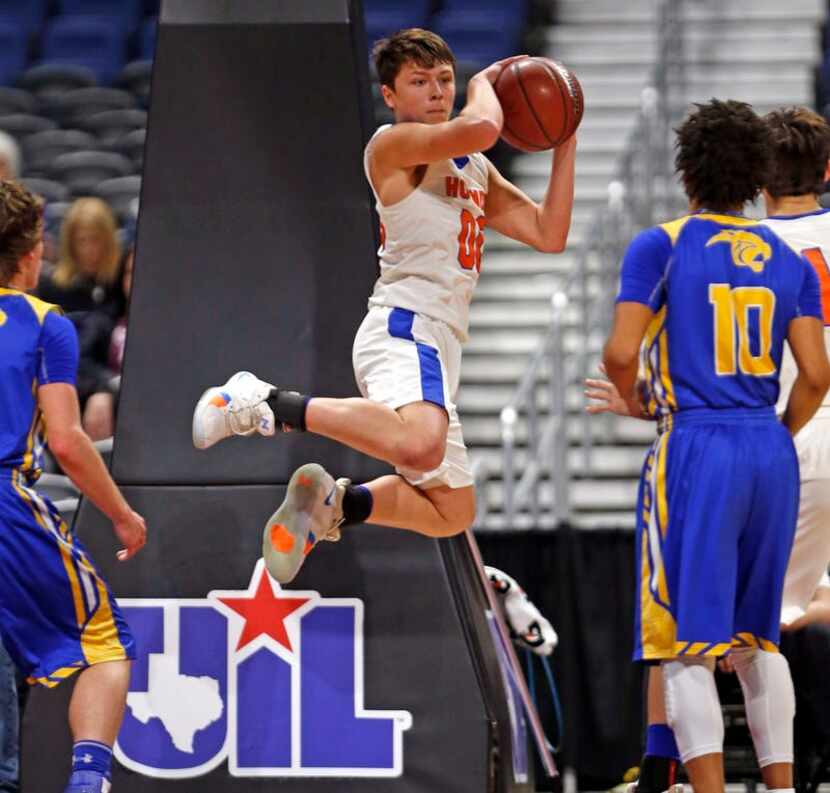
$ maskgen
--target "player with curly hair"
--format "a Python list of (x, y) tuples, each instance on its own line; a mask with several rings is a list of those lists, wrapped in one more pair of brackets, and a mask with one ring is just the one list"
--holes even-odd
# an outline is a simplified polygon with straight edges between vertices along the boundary
[[(640, 233), (631, 243), (624, 258), (613, 330), (604, 350), (604, 365), (629, 414), (657, 419), (659, 435), (643, 467), (637, 510), (637, 556), (639, 601), (635, 618), (635, 660), (660, 665), (662, 675), (649, 675), (657, 691), (662, 683), (666, 724), (655, 724), (655, 744), (674, 740), (696, 793), (723, 791), (723, 724), (713, 674), (715, 659), (728, 653), (741, 682), (758, 759), (767, 789), (792, 789), (792, 722), (794, 702), (788, 665), (777, 649), (783, 585), (798, 509), (798, 464), (791, 436), (805, 426), (820, 405), (830, 383), (830, 365), (825, 348), (818, 280), (814, 269), (766, 226), (741, 215), (745, 202), (753, 200), (768, 182), (772, 161), (771, 136), (766, 124), (745, 103), (714, 100), (698, 106), (677, 131), (676, 166), (690, 201), (690, 214)], [(781, 422), (775, 415), (784, 341), (789, 341), (798, 369)], [(637, 384), (641, 350), (645, 379)], [(647, 790), (648, 773), (640, 777)]]

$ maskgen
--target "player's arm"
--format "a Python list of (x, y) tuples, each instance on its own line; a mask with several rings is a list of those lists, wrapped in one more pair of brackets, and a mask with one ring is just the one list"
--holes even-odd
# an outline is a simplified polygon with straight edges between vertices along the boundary
[(830, 366), (824, 341), (824, 329), (822, 321), (813, 316), (800, 316), (790, 322), (788, 333), (788, 341), (797, 365), (798, 371), (782, 420), (794, 436), (811, 419), (820, 406), (830, 385)]
[[(636, 418), (644, 420), (651, 420), (655, 418), (648, 415), (645, 410), (645, 381), (639, 375), (634, 390), (635, 397), (623, 399), (614, 384), (607, 379), (591, 378), (586, 378), (585, 383), (586, 389), (584, 393), (587, 398), (595, 401), (586, 405), (586, 412), (593, 415), (605, 413), (612, 413), (619, 416)], [(599, 368), (602, 375), (608, 375), (605, 366), (601, 363)]]
[(642, 232), (633, 239), (626, 251), (621, 268), (620, 288), (617, 296), (613, 327), (603, 353), (603, 363), (609, 379), (626, 402), (633, 404), (641, 398), (638, 388), (639, 356), (641, 345), (649, 324), (662, 297), (661, 287), (672, 248), (668, 235), (661, 228), (652, 228)]
[(818, 276), (812, 266), (802, 259), (804, 279), (799, 297), (798, 314), (789, 324), (787, 337), (798, 371), (782, 420), (794, 436), (811, 418), (820, 406), (830, 386), (830, 365), (824, 340), (824, 327)]
[[(468, 83), (466, 105), (454, 119), (438, 124), (429, 124), (414, 122), (400, 122), (376, 137), (370, 145), (369, 154), (374, 166), (382, 170), (403, 169), (461, 156), (491, 148), (499, 138), (503, 123), (503, 112), (492, 86), (504, 66), (522, 56), (516, 56), (495, 63), (473, 76)], [(420, 79), (416, 73), (411, 79)]]
[(128, 559), (144, 546), (146, 539), (146, 528), (143, 518), (131, 509), (110, 476), (98, 452), (82, 428), (77, 392), (74, 385), (78, 359), (77, 337), (71, 323), (64, 317), (49, 313), (45, 318), (41, 338), (43, 359), (39, 367), (38, 403), (46, 424), (49, 447), (63, 470), (85, 495), (105, 514), (112, 520), (117, 537), (126, 547), (118, 552), (118, 559)]
[(617, 302), (612, 330), (603, 352), (603, 362), (610, 381), (616, 388), (620, 396), (629, 404), (639, 400), (637, 389), (640, 347), (654, 312), (649, 306), (638, 302)]
[(546, 191), (541, 203), (536, 203), (500, 174), (493, 164), (488, 163), (489, 175), (485, 212), (488, 226), (511, 238), (522, 242), (544, 252), (558, 253), (564, 250), (569, 233), (574, 195), (574, 168), (577, 139), (573, 136), (554, 151), (552, 167)]

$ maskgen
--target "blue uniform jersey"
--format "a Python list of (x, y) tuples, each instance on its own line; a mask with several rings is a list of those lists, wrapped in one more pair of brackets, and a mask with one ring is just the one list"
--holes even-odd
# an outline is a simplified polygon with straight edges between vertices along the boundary
[(40, 474), (44, 436), (44, 427), (37, 400), (37, 388), (42, 385), (61, 382), (75, 385), (78, 360), (78, 342), (74, 327), (57, 306), (46, 303), (17, 290), (0, 289), (0, 469), (11, 469), (19, 472), (30, 482)]
[(697, 408), (720, 409), (765, 407), (775, 405), (779, 390), (778, 373), (790, 321), (799, 316), (822, 317), (819, 283), (814, 269), (771, 230), (759, 222), (738, 216), (701, 213), (665, 223), (642, 232), (631, 243), (624, 258), (617, 302), (639, 302), (656, 312), (646, 334), (642, 351), (642, 370), (645, 375), (645, 408), (650, 415), (658, 417), (678, 411)]

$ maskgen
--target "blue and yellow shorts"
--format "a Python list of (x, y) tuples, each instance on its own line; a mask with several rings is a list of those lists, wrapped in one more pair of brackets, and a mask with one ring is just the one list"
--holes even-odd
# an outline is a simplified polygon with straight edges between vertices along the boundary
[(0, 470), (0, 631), (3, 643), (20, 670), (29, 677), (29, 682), (52, 687), (84, 667), (98, 663), (135, 657), (133, 638), (112, 594), (78, 540), (74, 537), (54, 506), (47, 498), (28, 487), (17, 471)]
[(640, 482), (637, 512), (637, 566), (638, 576), (634, 660), (654, 660), (687, 655), (723, 656), (732, 646), (751, 646), (777, 651), (783, 583), (794, 534), (799, 502), (799, 469), (792, 439), (771, 408), (681, 411), (670, 417), (646, 458)]

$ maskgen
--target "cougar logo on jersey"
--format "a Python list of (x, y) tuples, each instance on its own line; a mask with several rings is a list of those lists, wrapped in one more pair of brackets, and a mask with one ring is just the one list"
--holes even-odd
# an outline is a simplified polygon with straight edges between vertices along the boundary
[(403, 732), (413, 724), (409, 711), (364, 709), (363, 632), (363, 602), (353, 598), (324, 598), (311, 591), (284, 591), (269, 577), (260, 559), (246, 591), (213, 591), (205, 599), (124, 599), (119, 601), (135, 635), (137, 648), (123, 725), (113, 752), (124, 767), (156, 778), (190, 778), (209, 772), (227, 759), (229, 772), (235, 776), (397, 777), (403, 771)]
[(730, 243), (734, 266), (747, 266), (756, 273), (762, 272), (766, 263), (772, 255), (771, 247), (760, 236), (748, 231), (732, 229), (723, 229), (707, 241), (706, 248), (720, 242)]

